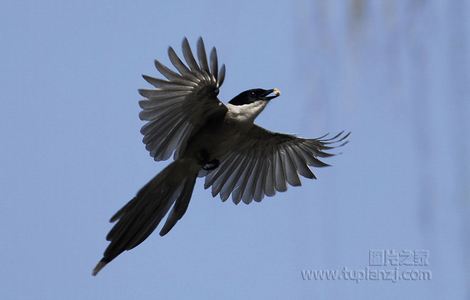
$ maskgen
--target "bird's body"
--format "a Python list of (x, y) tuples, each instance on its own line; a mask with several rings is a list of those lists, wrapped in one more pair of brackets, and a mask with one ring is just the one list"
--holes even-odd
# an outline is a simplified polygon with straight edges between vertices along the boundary
[(260, 102), (247, 105), (247, 107), (241, 107), (229, 104), (225, 113), (210, 119), (189, 139), (188, 146), (182, 156), (194, 159), (200, 158), (201, 154), (207, 155), (206, 162), (218, 159), (224, 155), (228, 149), (232, 149), (240, 144), (240, 139), (243, 139), (244, 135), (254, 126), (253, 122), (255, 118), (266, 106), (266, 102), (262, 103)]
[(304, 139), (290, 135), (270, 132), (256, 125), (254, 121), (271, 100), (281, 95), (279, 90), (252, 89), (241, 93), (225, 105), (217, 97), (225, 76), (225, 65), (219, 69), (215, 47), (212, 51), (208, 62), (203, 41), (199, 39), (197, 47), (197, 62), (185, 38), (182, 47), (187, 66), (182, 62), (170, 46), (168, 53), (171, 61), (179, 73), (173, 71), (156, 61), (155, 66), (169, 80), (163, 80), (145, 76), (143, 78), (157, 88), (153, 90), (138, 90), (145, 99), (140, 102), (141, 109), (140, 118), (147, 122), (141, 129), (147, 149), (155, 160), (167, 160), (174, 152), (174, 161), (152, 179), (122, 208), (111, 218), (111, 222), (118, 221), (106, 237), (110, 242), (102, 258), (93, 271), (94, 276), (108, 263), (124, 251), (134, 248), (146, 239), (156, 228), (164, 216), (169, 214), (160, 232), (162, 236), (169, 232), (176, 223), (186, 212), (197, 177), (205, 177), (205, 188), (212, 187), (212, 196), (219, 195), (224, 202), (231, 195), (234, 203), (260, 201), (266, 196), (287, 190), (287, 185), (300, 186), (299, 175), (308, 178), (316, 178), (309, 168), (327, 166), (317, 158), (333, 156), (325, 151), (334, 148), (335, 143), (344, 141), (348, 135), (339, 134), (331, 138)]

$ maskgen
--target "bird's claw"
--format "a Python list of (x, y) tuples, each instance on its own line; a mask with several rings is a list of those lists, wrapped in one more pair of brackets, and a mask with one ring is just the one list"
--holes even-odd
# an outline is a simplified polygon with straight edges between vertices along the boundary
[(205, 164), (205, 165), (201, 168), (207, 171), (210, 171), (216, 169), (219, 165), (220, 164), (219, 160), (215, 159), (214, 159), (210, 161)]

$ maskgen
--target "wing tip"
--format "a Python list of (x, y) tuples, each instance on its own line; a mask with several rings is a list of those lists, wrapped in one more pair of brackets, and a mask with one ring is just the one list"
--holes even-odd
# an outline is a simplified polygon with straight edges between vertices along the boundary
[(190, 45), (187, 37), (185, 36), (184, 35), (182, 42), (182, 46), (185, 47), (190, 47)]
[(150, 76), (145, 74), (141, 74), (141, 77), (146, 81), (151, 84), (151, 82), (154, 78)]

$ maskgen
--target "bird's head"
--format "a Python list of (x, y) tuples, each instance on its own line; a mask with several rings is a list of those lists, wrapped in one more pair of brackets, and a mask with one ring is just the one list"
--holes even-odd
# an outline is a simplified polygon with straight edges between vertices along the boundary
[(238, 106), (251, 104), (255, 102), (260, 101), (266, 102), (279, 96), (281, 92), (276, 88), (267, 90), (259, 88), (247, 90), (241, 93), (228, 102), (231, 104)]
[(279, 96), (281, 92), (276, 88), (267, 90), (259, 88), (247, 90), (241, 93), (229, 101), (228, 107), (229, 111), (229, 117), (240, 122), (245, 123), (252, 123), (255, 119), (263, 110), (266, 106), (269, 101)]

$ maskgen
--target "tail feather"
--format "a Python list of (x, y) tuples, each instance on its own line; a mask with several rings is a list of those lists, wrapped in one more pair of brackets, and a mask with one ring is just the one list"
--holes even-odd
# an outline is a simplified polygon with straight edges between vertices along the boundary
[(193, 189), (196, 180), (196, 176), (192, 178), (187, 178), (184, 187), (174, 205), (164, 225), (159, 234), (162, 236), (166, 235), (173, 227), (177, 222), (185, 213), (189, 204), (192, 195)]
[(133, 199), (132, 199), (120, 209), (110, 218), (109, 222), (113, 223), (121, 218), (126, 211), (129, 211), (133, 209), (138, 202), (137, 201), (138, 198), (142, 198), (138, 196), (148, 185), (147, 183), (147, 185), (143, 187)]
[(117, 222), (108, 234), (106, 238), (110, 243), (106, 249), (103, 256), (94, 269), (92, 274), (95, 275), (105, 266), (125, 250), (129, 250), (135, 247), (141, 243), (156, 229), (163, 218), (168, 212), (173, 204), (173, 207), (160, 233), (161, 237), (169, 232), (186, 211), (190, 200), (199, 168), (194, 162), (189, 160), (179, 159), (169, 165), (141, 189), (134, 198), (113, 215), (110, 221)]
[(100, 270), (106, 266), (108, 262), (104, 259), (104, 258), (100, 260), (95, 267), (92, 272), (92, 275), (95, 276), (99, 273)]

